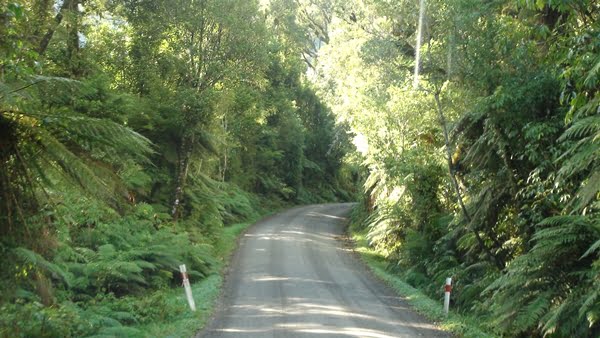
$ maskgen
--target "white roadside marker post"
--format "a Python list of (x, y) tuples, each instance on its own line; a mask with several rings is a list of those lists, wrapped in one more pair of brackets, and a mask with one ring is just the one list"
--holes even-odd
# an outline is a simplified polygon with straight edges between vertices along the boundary
[(192, 292), (185, 264), (179, 266), (182, 276), (183, 284), (185, 291), (188, 303), (192, 311), (196, 311), (196, 308), (194, 300), (192, 294)]
[(447, 280), (446, 281), (444, 289), (445, 289), (444, 300), (444, 309), (445, 315), (448, 315), (449, 309), (450, 298), (450, 294), (452, 289), (452, 278), (450, 277), (445, 279)]

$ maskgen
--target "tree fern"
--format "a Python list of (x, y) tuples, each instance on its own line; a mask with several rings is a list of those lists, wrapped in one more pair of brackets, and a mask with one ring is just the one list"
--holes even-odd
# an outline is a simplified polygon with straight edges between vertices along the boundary
[(593, 318), (597, 310), (597, 304), (593, 303), (593, 291), (597, 282), (593, 269), (593, 262), (599, 258), (583, 257), (592, 245), (600, 236), (600, 231), (596, 228), (594, 219), (586, 216), (569, 215), (548, 218), (541, 223), (532, 240), (535, 244), (529, 252), (516, 258), (509, 266), (506, 273), (488, 287), (486, 292), (493, 292), (489, 304), (498, 316), (497, 323), (506, 327), (509, 332), (518, 333), (538, 329), (545, 334), (557, 334), (563, 336), (568, 334), (585, 335), (589, 327), (597, 326), (597, 321), (588, 319)]
[(511, 325), (516, 328), (526, 328), (535, 327), (538, 323), (541, 317), (546, 313), (548, 309), (551, 305), (551, 296), (548, 292), (548, 294), (532, 294), (530, 298), (529, 303), (523, 307), (521, 307), (515, 317), (516, 317)]
[[(108, 182), (118, 180), (117, 176), (109, 170), (102, 171), (92, 158), (102, 161), (116, 163), (120, 160), (132, 157), (141, 161), (152, 151), (149, 140), (134, 131), (110, 121), (91, 118), (77, 115), (67, 109), (60, 114), (49, 114), (30, 102), (35, 95), (36, 86), (46, 82), (74, 84), (72, 80), (57, 78), (35, 77), (27, 85), (21, 85), (17, 82), (4, 87), (0, 102), (0, 129), (7, 129), (4, 142), (9, 146), (3, 148), (1, 157), (2, 165), (0, 176), (4, 179), (0, 181), (1, 187), (6, 193), (6, 204), (0, 205), (4, 210), (3, 214), (11, 215), (8, 220), (9, 225), (17, 220), (15, 214), (34, 213), (36, 208), (33, 204), (29, 210), (22, 210), (27, 204), (21, 191), (42, 191), (57, 180), (58, 176), (52, 176), (52, 171), (62, 174), (65, 178), (91, 192), (98, 193), (108, 199), (114, 199), (114, 193), (107, 186)], [(28, 198), (39, 198), (43, 195), (33, 193)], [(7, 209), (14, 209), (16, 213), (11, 212)], [(25, 220), (21, 216), (20, 223)]]
[(71, 286), (73, 280), (73, 276), (62, 268), (62, 267), (54, 263), (48, 261), (40, 255), (28, 249), (22, 247), (18, 247), (12, 250), (13, 253), (21, 263), (29, 264), (39, 270), (50, 276), (59, 280), (67, 285), (67, 288)]
[[(563, 134), (559, 139), (559, 141), (571, 140), (584, 138), (589, 137), (591, 142), (592, 141), (596, 140), (600, 131), (600, 116), (589, 116), (578, 120), (571, 125)], [(572, 152), (573, 150), (568, 151)]]
[(148, 161), (147, 156), (153, 152), (150, 142), (147, 138), (132, 130), (124, 126), (109, 120), (81, 116), (34, 114), (29, 114), (42, 121), (42, 126), (49, 130), (58, 138), (81, 146), (94, 155), (94, 153), (103, 152), (106, 159), (114, 161), (120, 161), (128, 159), (132, 159), (138, 162)]
[(560, 159), (562, 167), (559, 173), (563, 179), (575, 179), (579, 186), (576, 197), (571, 200), (576, 211), (581, 211), (597, 200), (600, 187), (600, 104), (598, 73), (600, 65), (600, 58), (597, 57), (600, 46), (596, 43), (583, 42), (580, 36), (597, 36), (600, 28), (596, 25), (590, 25), (583, 31), (570, 37), (570, 51), (565, 58), (568, 63), (562, 75), (565, 79), (562, 96), (564, 101), (570, 106), (566, 119), (570, 124), (568, 128), (559, 139), (569, 146)]

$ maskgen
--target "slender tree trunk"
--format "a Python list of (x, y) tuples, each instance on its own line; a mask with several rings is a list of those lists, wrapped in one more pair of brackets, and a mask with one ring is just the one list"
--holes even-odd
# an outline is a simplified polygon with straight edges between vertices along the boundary
[[(438, 113), (439, 122), (442, 128), (445, 143), (446, 153), (446, 157), (450, 178), (457, 197), (458, 202), (464, 218), (470, 225), (472, 219), (464, 203), (461, 190), (456, 177), (452, 161), (452, 155), (445, 116), (443, 110), (440, 99), (440, 91), (436, 89), (434, 96)], [(491, 249), (486, 246), (478, 231), (476, 229), (472, 229), (472, 231), (475, 236), (479, 246), (501, 271), (506, 266), (497, 256), (492, 253)]]
[(82, 75), (82, 71), (80, 65), (80, 46), (79, 33), (81, 14), (79, 11), (79, 4), (83, 4), (83, 0), (70, 0), (71, 7), (68, 9), (70, 14), (67, 21), (67, 56), (70, 70), (72, 75), (76, 78)]
[(54, 23), (47, 31), (41, 39), (40, 43), (38, 47), (37, 51), (39, 55), (43, 55), (45, 52), (56, 30), (62, 21), (64, 17), (65, 12), (71, 8), (75, 0), (64, 0), (63, 4), (54, 19)]
[(426, 1), (424, 0), (420, 0), (419, 11), (419, 18), (417, 32), (417, 39), (415, 53), (415, 58), (414, 79), (413, 84), (414, 88), (418, 88), (419, 79), (420, 63), (420, 49), (422, 42), (422, 34), (423, 30), (424, 20)]
[(226, 117), (224, 117), (223, 120), (223, 129), (225, 133), (225, 144), (223, 152), (223, 159), (222, 176), (222, 180), (224, 183), (226, 177), (226, 173), (228, 169), (228, 148), (227, 139), (228, 125)]
[(188, 137), (184, 136), (181, 144), (178, 168), (176, 185), (173, 204), (172, 209), (172, 216), (174, 221), (177, 221), (180, 215), (181, 203), (184, 195), (184, 191), (189, 167), (189, 161), (190, 161), (193, 139), (189, 139)]
[(454, 32), (450, 32), (449, 35), (448, 41), (447, 60), (446, 59), (447, 65), (447, 78), (450, 79), (452, 75), (453, 67), (453, 58), (454, 38)]
[(32, 6), (32, 11), (35, 17), (30, 19), (34, 19), (30, 23), (34, 29), (32, 36), (30, 38), (33, 44), (39, 45), (41, 39), (49, 25), (54, 24), (50, 22), (50, 18), (51, 12), (53, 12), (52, 8), (55, 1), (53, 0), (37, 0)]
[(227, 169), (228, 169), (228, 150), (226, 147), (224, 150), (224, 161), (223, 166), (222, 181), (225, 182)]

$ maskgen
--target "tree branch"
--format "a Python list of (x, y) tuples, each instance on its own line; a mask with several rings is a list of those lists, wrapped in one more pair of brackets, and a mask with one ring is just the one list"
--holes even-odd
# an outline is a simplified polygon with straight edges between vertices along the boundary
[(40, 56), (44, 54), (48, 47), (49, 43), (55, 32), (55, 31), (62, 21), (64, 16), (64, 12), (72, 7), (73, 0), (64, 0), (64, 1), (59, 11), (54, 20), (56, 22), (48, 30), (42, 39), (38, 47), (37, 51)]
[[(461, 210), (464, 218), (470, 225), (472, 222), (472, 218), (467, 209), (464, 203), (461, 191), (456, 178), (455, 171), (453, 170), (452, 159), (452, 154), (450, 147), (447, 125), (440, 98), (440, 91), (442, 90), (436, 88), (433, 94), (436, 104), (438, 114), (439, 122), (442, 128), (445, 143), (447, 164), (449, 173), (457, 198)], [(471, 229), (475, 236), (479, 246), (501, 271), (504, 269), (505, 265), (498, 257), (492, 253), (491, 249), (486, 246), (478, 231), (475, 229)]]

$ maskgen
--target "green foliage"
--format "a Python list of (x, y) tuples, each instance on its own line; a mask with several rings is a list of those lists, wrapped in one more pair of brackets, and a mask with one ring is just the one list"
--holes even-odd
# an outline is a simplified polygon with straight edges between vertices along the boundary
[[(352, 235), (356, 248), (362, 259), (369, 267), (374, 274), (384, 281), (400, 295), (406, 299), (410, 305), (423, 315), (437, 322), (440, 327), (457, 335), (463, 337), (492, 337), (496, 336), (489, 331), (483, 330), (482, 323), (479, 318), (472, 317), (467, 314), (457, 314), (452, 312), (447, 316), (444, 314), (441, 303), (429, 297), (406, 281), (412, 279), (413, 283), (421, 285), (425, 275), (411, 271), (407, 271), (407, 276), (403, 279), (399, 278), (397, 274), (391, 272), (385, 268), (386, 264), (386, 258), (381, 253), (369, 246), (362, 233), (353, 231)], [(444, 278), (436, 286), (435, 294), (439, 296), (441, 293)]]
[(206, 277), (210, 272), (214, 261), (210, 253), (210, 247), (207, 243), (190, 241), (190, 236), (176, 225), (160, 222), (151, 206), (140, 204), (133, 211), (130, 216), (109, 221), (101, 219), (95, 222), (85, 218), (76, 220), (81, 225), (72, 229), (73, 243), (63, 252), (59, 252), (57, 256), (76, 277), (77, 282), (73, 287), (80, 293), (92, 295), (100, 291), (111, 292), (120, 295), (139, 292), (148, 287), (157, 288), (166, 286), (173, 282), (180, 264), (186, 263), (192, 277)]
[[(190, 335), (207, 318), (208, 304), (217, 296), (223, 259), (232, 249), (239, 226), (228, 228), (230, 224), (258, 217), (267, 198), (275, 206), (288, 202), (328, 201), (351, 198), (341, 176), (347, 129), (339, 124), (305, 78), (306, 67), (299, 52), (297, 41), (286, 40), (275, 27), (270, 12), (261, 12), (258, 1), (130, 1), (114, 2), (70, 0), (60, 1), (19, 0), (0, 3), (0, 256), (0, 308), (0, 335), (29, 337), (132, 336), (160, 334)], [(185, 263), (199, 295), (197, 303), (203, 315), (195, 318), (182, 307), (178, 266)]]
[(28, 274), (33, 273), (37, 270), (46, 275), (50, 275), (64, 283), (67, 287), (71, 287), (73, 279), (73, 276), (66, 272), (58, 265), (48, 261), (38, 254), (28, 249), (20, 247), (18, 247), (12, 250), (12, 255), (19, 264), (18, 267), (24, 270), (22, 272), (26, 278)]
[(123, 325), (132, 323), (134, 319), (129, 313), (115, 312), (105, 306), (93, 306), (86, 309), (80, 307), (73, 303), (65, 302), (57, 306), (45, 307), (38, 303), (19, 303), (2, 305), (3, 315), (0, 319), (0, 335), (8, 337), (77, 337), (86, 336), (111, 337), (118, 336), (139, 337), (143, 336), (139, 330)]
[(540, 224), (543, 228), (536, 232), (532, 240), (535, 244), (530, 251), (514, 260), (505, 274), (490, 285), (486, 291), (494, 291), (490, 305), (498, 315), (495, 323), (507, 327), (507, 332), (513, 333), (526, 332), (538, 326), (545, 334), (561, 336), (569, 335), (584, 336), (588, 330), (597, 327), (598, 303), (593, 301), (597, 296), (594, 288), (597, 283), (593, 277), (597, 272), (597, 263), (598, 257), (586, 252), (595, 239), (600, 235), (597, 219), (584, 216), (556, 216), (545, 220)]
[[(598, 336), (597, 310), (598, 242), (597, 226), (600, 179), (598, 168), (598, 70), (598, 27), (600, 8), (595, 1), (494, 1), (484, 3), (470, 0), (426, 1), (418, 88), (413, 87), (416, 29), (419, 10), (411, 1), (326, 2), (334, 8), (329, 39), (318, 52), (315, 80), (319, 95), (326, 99), (337, 118), (348, 122), (362, 156), (364, 191), (357, 228), (365, 228), (370, 245), (387, 258), (390, 270), (439, 300), (439, 286), (446, 277), (454, 277), (453, 310), (476, 315), (500, 336)], [(328, 6), (312, 1), (310, 6)]]
[[(26, 215), (36, 211), (38, 205), (53, 202), (49, 198), (47, 189), (55, 188), (61, 184), (79, 185), (87, 193), (92, 192), (109, 201), (120, 201), (113, 196), (124, 194), (119, 186), (120, 180), (110, 169), (97, 164), (122, 161), (126, 159), (133, 161), (143, 161), (152, 150), (148, 139), (126, 127), (116, 123), (75, 114), (67, 107), (54, 113), (45, 111), (43, 106), (30, 103), (41, 93), (32, 89), (43, 84), (66, 83), (67, 85), (58, 88), (68, 89), (76, 83), (67, 79), (35, 76), (28, 79), (23, 86), (19, 81), (7, 84), (6, 94), (2, 96), (2, 114), (0, 118), (1, 128), (7, 132), (3, 134), (3, 146), (1, 157), (3, 168), (0, 174), (3, 193), (2, 216), (9, 227), (17, 222), (23, 225)], [(33, 97), (21, 95), (24, 90)], [(44, 190), (45, 195), (37, 193)]]

